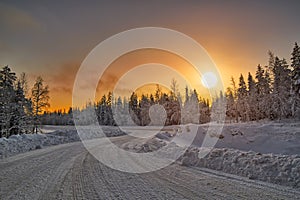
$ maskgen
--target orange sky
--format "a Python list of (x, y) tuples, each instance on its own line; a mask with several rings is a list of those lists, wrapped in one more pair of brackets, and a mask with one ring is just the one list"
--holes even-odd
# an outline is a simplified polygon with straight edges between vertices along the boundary
[[(23, 72), (28, 73), (30, 86), (34, 85), (33, 81), (37, 76), (41, 75), (50, 87), (50, 98), (51, 110), (70, 107), (72, 103), (72, 88), (78, 68), (84, 59), (92, 49), (102, 41), (120, 32), (139, 27), (162, 27), (172, 29), (183, 33), (191, 37), (205, 48), (217, 66), (221, 74), (225, 87), (229, 85), (230, 77), (234, 76), (237, 80), (241, 72), (246, 76), (249, 71), (254, 73), (258, 64), (266, 65), (268, 61), (268, 49), (280, 57), (284, 57), (289, 61), (294, 42), (300, 42), (299, 10), (300, 2), (292, 0), (288, 2), (276, 0), (272, 1), (193, 1), (187, 2), (178, 0), (152, 1), (111, 1), (106, 2), (98, 1), (89, 3), (83, 2), (65, 1), (57, 3), (50, 1), (17, 1), (3, 0), (0, 4), (0, 66), (8, 65), (19, 74)], [(142, 60), (154, 62), (149, 58), (145, 58), (140, 51), (125, 58), (121, 57), (113, 65), (111, 69), (121, 66), (128, 69)], [(169, 58), (162, 59), (153, 52), (153, 58), (178, 70), (182, 74), (188, 74), (190, 80), (193, 73), (186, 71), (182, 60), (164, 54), (160, 54)], [(110, 77), (121, 75), (123, 71), (116, 70), (104, 78), (110, 81)], [(192, 83), (201, 94), (200, 79)], [(170, 73), (167, 68), (161, 68), (162, 73)], [(173, 75), (166, 75), (166, 82), (172, 79)], [(132, 76), (126, 74), (123, 81), (127, 80)], [(181, 89), (185, 88), (183, 81), (180, 85)], [(129, 85), (124, 83), (117, 87)]]
[[(121, 95), (127, 95), (132, 93), (137, 88), (141, 87), (143, 85), (138, 85), (134, 86), (133, 82), (144, 83), (146, 78), (150, 77), (149, 82), (155, 81), (153, 79), (159, 77), (159, 81), (167, 87), (169, 87), (173, 78), (177, 81), (180, 87), (179, 89), (183, 90), (186, 85), (192, 84), (190, 87), (196, 88), (201, 91), (206, 92), (206, 91), (200, 83), (200, 77), (195, 69), (186, 61), (180, 57), (166, 51), (161, 50), (149, 49), (145, 49), (143, 50), (139, 50), (128, 53), (120, 57), (111, 64), (106, 70), (102, 77), (97, 89), (98, 93), (100, 96), (114, 90), (114, 88), (118, 81), (121, 81), (119, 90), (115, 91)], [(128, 79), (130, 80), (122, 80), (121, 77), (132, 70), (137, 66), (141, 65), (149, 63), (145, 68), (137, 71), (132, 75)], [(159, 65), (157, 67), (155, 63), (167, 66), (174, 70), (170, 70), (164, 69)], [(181, 80), (178, 76), (179, 73), (182, 77)], [(144, 91), (147, 92), (149, 93), (151, 91)], [(185, 79), (187, 83), (184, 81)]]

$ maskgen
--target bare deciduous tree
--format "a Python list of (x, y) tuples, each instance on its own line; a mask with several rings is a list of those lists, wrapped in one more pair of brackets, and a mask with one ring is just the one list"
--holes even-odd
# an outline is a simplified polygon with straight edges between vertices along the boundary
[(45, 85), (44, 87), (44, 80), (39, 76), (36, 80), (31, 92), (32, 92), (32, 98), (31, 96), (33, 110), (34, 120), (34, 128), (33, 132), (37, 133), (38, 132), (39, 116), (44, 110), (50, 106), (49, 101), (50, 97), (49, 96), (49, 89), (48, 85)]

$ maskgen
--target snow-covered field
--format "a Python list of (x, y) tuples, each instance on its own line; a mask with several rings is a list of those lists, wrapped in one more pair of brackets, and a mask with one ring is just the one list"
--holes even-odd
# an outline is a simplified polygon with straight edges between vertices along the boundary
[[(300, 154), (300, 121), (290, 121), (282, 122), (268, 121), (263, 122), (253, 122), (243, 123), (225, 124), (223, 128), (222, 135), (222, 139), (219, 139), (214, 148), (227, 148), (238, 149), (244, 151), (252, 151), (262, 153), (269, 153), (289, 155)], [(202, 134), (198, 133), (193, 143), (196, 146), (201, 146), (204, 135), (205, 136), (207, 125), (201, 125), (199, 130)]]
[[(205, 149), (201, 147), (202, 142), (207, 133), (206, 132), (208, 125), (199, 125), (199, 130), (193, 144), (185, 154), (177, 161), (186, 166), (206, 168), (217, 170), (246, 177), (278, 184), (300, 188), (300, 123), (296, 122), (256, 122), (251, 123), (225, 124), (222, 134), (215, 147), (208, 155), (203, 158), (198, 157), (199, 151)], [(8, 157), (20, 153), (53, 145), (71, 142), (80, 141), (80, 140), (74, 127), (64, 127), (46, 126), (43, 128), (44, 134), (20, 135), (12, 136), (8, 139), (4, 138), (0, 138), (0, 158)], [(120, 145), (124, 149), (137, 152), (145, 152), (154, 151), (171, 142), (174, 134), (185, 134), (179, 131), (178, 127), (172, 126), (166, 128), (155, 136), (149, 139), (137, 140), (129, 141)], [(124, 135), (117, 127), (104, 127), (104, 132), (109, 136)], [(187, 128), (192, 125), (187, 125), (180, 128)], [(216, 137), (214, 134), (208, 137)]]

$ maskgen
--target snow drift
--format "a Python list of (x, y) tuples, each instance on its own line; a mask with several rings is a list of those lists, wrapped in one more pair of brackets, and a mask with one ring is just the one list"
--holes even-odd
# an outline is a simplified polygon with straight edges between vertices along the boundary
[[(47, 127), (45, 134), (28, 134), (14, 135), (8, 138), (0, 138), (0, 159), (29, 151), (43, 148), (49, 146), (62, 144), (67, 143), (80, 141), (80, 137), (79, 137), (75, 128), (73, 127), (51, 127)], [(106, 136), (109, 137), (124, 135), (122, 131), (116, 127), (101, 127)], [(92, 134), (95, 132), (90, 131), (91, 138), (99, 136), (96, 134)]]
[(181, 164), (185, 166), (189, 166), (202, 167), (220, 171), (241, 176), (247, 177), (251, 179), (259, 180), (292, 187), (300, 188), (300, 155), (285, 155), (265, 154), (257, 153), (252, 151), (248, 152), (237, 150), (224, 148), (220, 149), (214, 149), (207, 154), (204, 158), (199, 158), (198, 154), (201, 149), (197, 148), (191, 148), (185, 152), (185, 153), (180, 159)]

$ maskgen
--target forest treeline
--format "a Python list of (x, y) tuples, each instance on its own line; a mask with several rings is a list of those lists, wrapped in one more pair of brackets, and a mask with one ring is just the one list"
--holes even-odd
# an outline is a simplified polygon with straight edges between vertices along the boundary
[(88, 102), (84, 109), (75, 108), (71, 108), (67, 111), (63, 110), (59, 110), (54, 112), (46, 112), (45, 108), (49, 106), (49, 91), (48, 86), (45, 86), (42, 78), (38, 77), (29, 95), (25, 74), (22, 74), (18, 79), (13, 71), (7, 66), (0, 71), (0, 104), (1, 108), (0, 119), (1, 137), (8, 136), (13, 134), (37, 132), (37, 128), (39, 124), (59, 125), (74, 125), (73, 113), (76, 118), (76, 123), (84, 125), (96, 122), (90, 111), (95, 111), (97, 117), (97, 121), (101, 125), (130, 125), (134, 124), (142, 126), (149, 125), (151, 121), (156, 120), (150, 118), (149, 109), (154, 105), (160, 105), (164, 107), (165, 113), (159, 113), (165, 115), (165, 125), (170, 125), (190, 123), (206, 123), (215, 119), (212, 110), (218, 112), (217, 108), (221, 105), (225, 108), (226, 116), (225, 120), (229, 122), (244, 122), (265, 119), (273, 120), (289, 118), (300, 119), (300, 48), (296, 42), (291, 53), (291, 62), (290, 66), (284, 58), (280, 58), (269, 51), (269, 61), (267, 66), (258, 65), (255, 74), (248, 73), (245, 77), (242, 73), (238, 79), (231, 78), (231, 86), (227, 88), (225, 92), (221, 92), (211, 101), (200, 96), (195, 89), (192, 90), (186, 87), (184, 96), (179, 93), (179, 86), (175, 79), (172, 80), (169, 93), (163, 92), (158, 84), (156, 90), (153, 94), (143, 94), (140, 96), (133, 92), (129, 98), (123, 97), (116, 97), (110, 92), (102, 97), (99, 102)]

